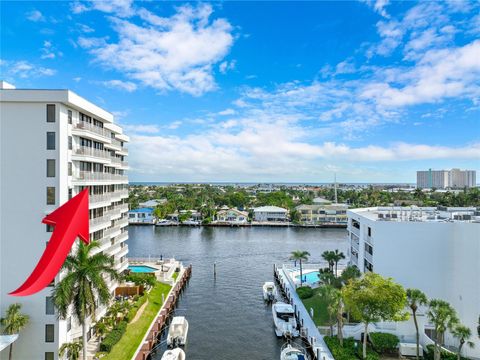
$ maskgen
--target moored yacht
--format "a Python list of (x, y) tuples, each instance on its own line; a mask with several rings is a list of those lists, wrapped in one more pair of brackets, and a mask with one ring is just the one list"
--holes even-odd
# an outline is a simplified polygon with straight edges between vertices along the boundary
[(263, 297), (265, 301), (274, 301), (277, 297), (278, 294), (277, 289), (274, 283), (272, 282), (265, 282), (263, 286)]
[(280, 360), (305, 360), (307, 359), (306, 354), (304, 350), (289, 343), (283, 345), (281, 351)]
[(185, 352), (182, 349), (178, 348), (174, 348), (176, 349), (166, 350), (162, 356), (161, 360), (185, 360), (186, 358)]
[(170, 324), (167, 339), (167, 344), (169, 347), (182, 346), (186, 344), (189, 325), (188, 322), (184, 316), (175, 316)]
[(278, 302), (272, 305), (272, 311), (275, 330), (276, 335), (279, 337), (285, 336), (286, 337), (299, 337), (299, 332), (297, 329), (297, 324), (293, 307), (289, 304), (281, 302)]

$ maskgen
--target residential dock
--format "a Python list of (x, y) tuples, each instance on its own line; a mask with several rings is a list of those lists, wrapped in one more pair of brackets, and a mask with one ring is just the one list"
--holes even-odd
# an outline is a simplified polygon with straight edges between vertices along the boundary
[(334, 360), (333, 356), (331, 353), (318, 329), (304, 305), (296, 292), (295, 287), (290, 278), (286, 273), (284, 269), (274, 265), (274, 277), (288, 301), (294, 308), (297, 320), (300, 326), (300, 333), (303, 340), (307, 343), (307, 347), (316, 360)]

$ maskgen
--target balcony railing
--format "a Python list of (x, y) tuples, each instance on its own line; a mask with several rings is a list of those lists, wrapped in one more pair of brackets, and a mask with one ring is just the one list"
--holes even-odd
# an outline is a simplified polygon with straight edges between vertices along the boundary
[(128, 190), (121, 190), (119, 191), (116, 192), (120, 195), (121, 198), (128, 197), (129, 193)]
[(109, 160), (112, 158), (109, 152), (102, 150), (94, 148), (83, 146), (78, 146), (80, 147), (73, 149), (73, 154), (78, 155), (96, 157)]
[(128, 180), (128, 177), (124, 175), (115, 174), (107, 173), (93, 172), (85, 171), (80, 171), (74, 174), (74, 180), (97, 181), (124, 181)]
[(99, 225), (112, 223), (111, 222), (110, 216), (106, 215), (92, 219), (89, 220), (89, 224), (91, 228), (92, 228)]
[(111, 131), (108, 130), (83, 121), (78, 122), (74, 124), (74, 129), (83, 130), (88, 131), (108, 139), (109, 141), (111, 138)]
[(106, 193), (102, 194), (99, 194), (89, 195), (89, 203), (93, 204), (98, 203), (106, 202), (110, 202), (112, 198), (110, 193)]
[(127, 212), (129, 210), (128, 205), (129, 204), (121, 204), (123, 205), (119, 205), (118, 207), (122, 213), (125, 212)]
[(115, 239), (116, 242), (120, 242), (125, 241), (128, 237), (128, 232), (125, 232), (121, 233), (122, 234), (116, 236)]

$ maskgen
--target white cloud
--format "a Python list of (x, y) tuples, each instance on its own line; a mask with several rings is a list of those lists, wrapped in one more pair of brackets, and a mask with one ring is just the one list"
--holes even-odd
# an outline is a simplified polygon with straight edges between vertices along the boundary
[(2, 68), (2, 74), (8, 79), (23, 78), (21, 79), (38, 77), (45, 76), (53, 76), (56, 72), (56, 70), (35, 65), (27, 61), (23, 60), (17, 61), (13, 61), (3, 60), (1, 64)]
[(225, 116), (232, 115), (236, 114), (236, 111), (234, 109), (230, 108), (229, 108), (227, 109), (226, 109), (222, 111), (218, 112), (218, 115)]
[(91, 0), (87, 1), (76, 1), (71, 4), (71, 9), (73, 13), (77, 14), (82, 13), (88, 11), (96, 10), (108, 13), (114, 14), (121, 17), (128, 17), (134, 14), (133, 4), (133, 0)]
[(219, 67), (219, 71), (223, 74), (225, 74), (227, 71), (235, 69), (236, 63), (236, 61), (234, 60), (230, 61), (225, 61), (221, 63), (220, 63)]
[(121, 72), (144, 85), (163, 91), (175, 90), (198, 96), (215, 89), (216, 85), (213, 74), (213, 65), (220, 62), (228, 53), (234, 39), (232, 34), (233, 28), (226, 19), (210, 19), (213, 11), (212, 6), (205, 4), (199, 4), (195, 7), (188, 5), (178, 7), (175, 14), (168, 18), (161, 18), (145, 9), (138, 10), (138, 14), (147, 24), (141, 26), (114, 16), (110, 18), (118, 37), (118, 42), (108, 42), (104, 39), (81, 37), (78, 42), (81, 46), (88, 49), (98, 62), (107, 68)]
[(62, 54), (61, 52), (57, 52), (56, 54), (56, 50), (55, 48), (50, 41), (45, 40), (41, 49), (42, 54), (41, 55), (41, 59), (55, 59), (57, 55), (57, 53), (60, 57)]
[(160, 132), (160, 126), (156, 125), (136, 124), (121, 124), (122, 127), (126, 133), (131, 134), (156, 134)]
[(80, 82), (82, 78), (80, 77), (75, 77), (72, 79), (76, 82)]
[(32, 10), (26, 14), (26, 18), (31, 21), (36, 22), (45, 21), (45, 18), (39, 10)]
[(129, 81), (113, 80), (109, 80), (107, 81), (103, 81), (102, 84), (110, 88), (122, 90), (129, 92), (133, 92), (137, 89), (137, 85), (134, 83)]

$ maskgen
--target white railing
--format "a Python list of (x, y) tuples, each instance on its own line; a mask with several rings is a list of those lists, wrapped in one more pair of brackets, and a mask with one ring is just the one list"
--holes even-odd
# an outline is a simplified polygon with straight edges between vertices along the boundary
[(127, 212), (129, 210), (128, 205), (129, 204), (122, 204), (118, 206), (118, 208), (120, 211), (120, 212), (124, 213), (122, 212)]
[(129, 193), (128, 190), (119, 190), (121, 191), (116, 191), (117, 195), (118, 193), (121, 198), (126, 197), (128, 197)]
[(89, 223), (90, 227), (94, 227), (105, 223), (111, 223), (110, 216), (106, 215), (92, 219), (89, 220)]
[(74, 174), (74, 180), (95, 181), (123, 181), (128, 180), (128, 177), (124, 175), (114, 174), (108, 173), (92, 172), (84, 171), (80, 171)]
[(110, 153), (104, 150), (83, 146), (79, 146), (78, 148), (73, 149), (73, 154), (77, 155), (94, 157), (107, 159), (108, 160), (112, 159)]
[(106, 193), (102, 194), (99, 194), (89, 195), (89, 203), (93, 203), (110, 202), (112, 198), (110, 193)]
[(74, 124), (74, 129), (83, 130), (91, 132), (101, 136), (108, 139), (109, 141), (111, 138), (111, 132), (104, 128), (99, 127), (89, 123), (82, 121), (78, 122)]
[(373, 258), (371, 254), (365, 251), (364, 255), (365, 259), (371, 263), (372, 265), (373, 263), (373, 259), (371, 258)]
[(119, 235), (118, 234), (115, 238), (115, 241), (121, 242), (126, 240), (128, 237), (128, 232), (124, 232)]

